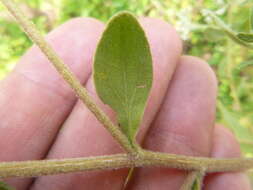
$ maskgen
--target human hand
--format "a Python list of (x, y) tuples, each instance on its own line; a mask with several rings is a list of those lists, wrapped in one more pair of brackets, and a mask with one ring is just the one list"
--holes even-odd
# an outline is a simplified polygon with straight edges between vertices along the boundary
[[(114, 154), (122, 151), (118, 145), (85, 106), (77, 99), (72, 91), (64, 81), (57, 73), (38, 48), (32, 48), (23, 56), (14, 71), (4, 80), (0, 84), (0, 106), (5, 109), (0, 110), (0, 146), (1, 152), (0, 161), (13, 161), (60, 158), (81, 157)], [(205, 62), (195, 57), (181, 56), (182, 44), (174, 29), (164, 22), (156, 19), (143, 18), (140, 22), (145, 30), (150, 43), (153, 58), (154, 76), (153, 86), (138, 138), (145, 148), (156, 151), (196, 156), (229, 157), (236, 157), (240, 156), (239, 146), (231, 133), (223, 127), (214, 125), (217, 84), (214, 73)], [(96, 46), (104, 26), (100, 22), (93, 19), (78, 18), (70, 21), (52, 32), (48, 36), (48, 40), (59, 55), (86, 87), (100, 106), (111, 118), (115, 120), (115, 115), (111, 109), (100, 101), (96, 95), (91, 76), (92, 60)], [(32, 184), (32, 179), (10, 179), (6, 181), (20, 190), (29, 189), (33, 190), (48, 189), (74, 190), (83, 189), (121, 189), (127, 175), (127, 168), (110, 171), (82, 172), (84, 173), (38, 177)], [(128, 189), (179, 189), (187, 173), (178, 170), (155, 168), (137, 168)], [(205, 182), (205, 190), (216, 189), (249, 190), (250, 186), (246, 176), (241, 173), (221, 173), (207, 176)]]

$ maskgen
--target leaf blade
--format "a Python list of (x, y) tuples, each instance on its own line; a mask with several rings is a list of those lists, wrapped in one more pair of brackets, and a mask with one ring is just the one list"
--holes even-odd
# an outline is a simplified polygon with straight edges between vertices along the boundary
[(117, 113), (118, 121), (121, 126), (123, 131), (128, 137), (131, 142), (133, 142), (139, 125), (142, 119), (147, 100), (152, 83), (152, 60), (149, 45), (144, 32), (135, 17), (131, 14), (127, 12), (122, 12), (115, 16), (109, 21), (108, 25), (103, 34), (96, 51), (94, 63), (94, 71), (93, 76), (96, 90), (100, 98), (104, 103), (109, 105)]

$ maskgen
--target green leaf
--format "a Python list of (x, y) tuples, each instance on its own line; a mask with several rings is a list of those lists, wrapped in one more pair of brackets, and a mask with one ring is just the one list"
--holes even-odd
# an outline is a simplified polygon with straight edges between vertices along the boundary
[(112, 18), (109, 22), (98, 45), (95, 56), (94, 69), (94, 75), (93, 75), (97, 93), (103, 102), (111, 106), (117, 114), (118, 118), (118, 122), (124, 132), (132, 143), (134, 141), (138, 127), (142, 119), (147, 100), (152, 84), (152, 61), (151, 54), (148, 42), (144, 32), (137, 20), (133, 15), (127, 12), (121, 12)]
[(253, 33), (238, 33), (237, 36), (239, 39), (247, 43), (252, 43), (253, 41)]
[(199, 181), (196, 179), (193, 184), (191, 190), (201, 190), (201, 187)]
[(197, 175), (196, 179), (195, 179), (191, 188), (191, 190), (201, 190), (203, 185), (204, 173), (200, 172), (197, 174)]
[(0, 181), (0, 190), (16, 190), (14, 188), (5, 183)]

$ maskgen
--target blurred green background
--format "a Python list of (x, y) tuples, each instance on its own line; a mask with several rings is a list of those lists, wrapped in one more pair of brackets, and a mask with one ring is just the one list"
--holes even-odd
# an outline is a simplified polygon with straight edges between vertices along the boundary
[[(253, 156), (253, 69), (253, 51), (234, 43), (211, 19), (203, 13), (203, 9), (209, 9), (215, 13), (229, 26), (235, 31), (245, 32), (249, 32), (250, 28), (250, 9), (253, 5), (253, 0), (158, 0), (74, 0), (18, 0), (20, 6), (35, 23), (40, 30), (45, 33), (69, 19), (80, 16), (88, 16), (97, 18), (103, 21), (107, 21), (112, 15), (121, 10), (131, 10), (134, 14), (162, 18), (173, 24), (181, 36), (184, 41), (184, 49), (185, 53), (203, 58), (208, 62), (216, 73), (219, 83), (219, 91), (217, 105), (217, 121), (224, 124), (228, 127), (233, 130), (240, 143), (245, 156)], [(0, 5), (0, 80), (13, 69), (17, 61), (27, 48), (31, 47), (31, 43), (15, 22), (12, 19), (2, 5)]]

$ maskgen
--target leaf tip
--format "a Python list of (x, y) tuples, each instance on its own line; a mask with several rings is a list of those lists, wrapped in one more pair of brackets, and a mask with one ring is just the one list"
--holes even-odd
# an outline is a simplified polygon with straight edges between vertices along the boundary
[(122, 17), (130, 17), (136, 19), (135, 15), (129, 11), (123, 10), (125, 11), (121, 11), (119, 12), (110, 19), (111, 20)]

